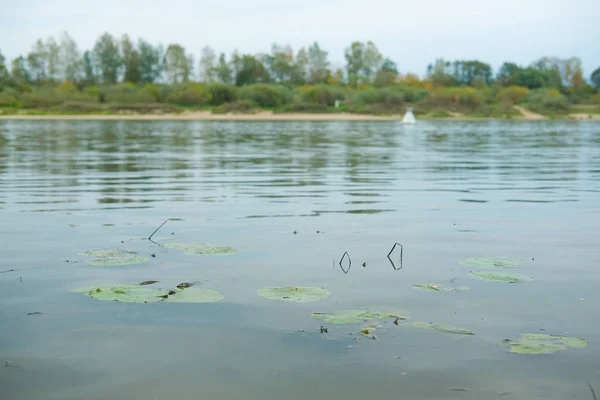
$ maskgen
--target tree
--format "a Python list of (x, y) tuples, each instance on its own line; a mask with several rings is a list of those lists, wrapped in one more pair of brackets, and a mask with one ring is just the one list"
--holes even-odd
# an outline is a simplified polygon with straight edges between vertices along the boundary
[(429, 64), (427, 70), (427, 74), (435, 86), (451, 86), (455, 83), (453, 77), (451, 73), (451, 63), (446, 61), (443, 59), (436, 59), (435, 64)]
[(124, 81), (136, 84), (139, 84), (141, 81), (140, 64), (140, 55), (137, 49), (136, 50), (128, 35), (125, 34), (122, 38), (121, 43), (121, 51), (125, 70), (124, 75)]
[(492, 79), (492, 69), (490, 65), (476, 60), (471, 61), (454, 61), (453, 66), (454, 71), (453, 72), (452, 77), (455, 83), (464, 86), (473, 86), (477, 81), (484, 85), (490, 83)]
[(46, 47), (44, 43), (40, 38), (35, 43), (33, 47), (31, 52), (27, 56), (26, 60), (29, 68), (30, 77), (38, 86), (45, 82), (47, 78), (47, 56)]
[(145, 84), (154, 82), (158, 80), (164, 70), (163, 55), (163, 49), (160, 45), (156, 47), (142, 39), (139, 39), (138, 45), (140, 82)]
[(92, 55), (89, 51), (85, 51), (82, 60), (83, 85), (92, 85), (96, 83), (96, 75), (94, 69), (94, 64), (92, 60)]
[(393, 84), (397, 80), (398, 74), (397, 65), (393, 61), (389, 59), (385, 59), (381, 67), (377, 72), (374, 79), (374, 85), (378, 87), (382, 87)]
[(215, 63), (216, 59), (216, 55), (213, 49), (209, 46), (206, 46), (202, 49), (199, 64), (199, 75), (200, 79), (207, 83), (213, 82), (215, 80), (216, 72), (216, 68)]
[(61, 78), (61, 67), (60, 52), (60, 48), (54, 37), (49, 37), (46, 42), (45, 49), (46, 49), (47, 65), (47, 70), (46, 74), (48, 79), (54, 82)]
[(226, 57), (224, 53), (221, 53), (219, 57), (217, 65), (215, 68), (215, 75), (223, 84), (229, 84), (233, 83), (232, 76), (233, 71), (230, 65), (226, 60)]
[(303, 85), (307, 80), (307, 72), (309, 64), (309, 57), (306, 49), (303, 47), (299, 49), (296, 55), (293, 67), (292, 75), (290, 79), (290, 82), (297, 85)]
[(329, 65), (328, 56), (328, 52), (321, 49), (317, 42), (314, 42), (308, 49), (308, 64), (309, 82), (313, 84), (318, 83), (323, 83), (326, 79), (328, 75), (328, 69)]
[(6, 61), (1, 51), (0, 52), (0, 90), (1, 92), (4, 88), (4, 87), (8, 86), (10, 79), (10, 75), (5, 63)]
[(356, 87), (359, 81), (361, 72), (365, 68), (364, 61), (364, 55), (365, 51), (364, 46), (361, 42), (356, 41), (351, 44), (351, 46), (345, 50), (346, 66), (347, 75), (348, 83), (351, 87)]
[(269, 67), (271, 74), (275, 81), (280, 82), (290, 81), (294, 71), (294, 57), (292, 48), (289, 46), (281, 46), (277, 44), (272, 44), (271, 54), (265, 57), (266, 63)]
[(590, 79), (592, 83), (596, 88), (596, 89), (600, 89), (600, 67), (598, 67), (591, 75)]
[(187, 56), (184, 48), (178, 44), (170, 44), (167, 48), (165, 55), (165, 63), (167, 76), (167, 80), (171, 83), (176, 84), (188, 81), (192, 75), (193, 63), (191, 56)]
[(369, 41), (364, 48), (364, 56), (362, 70), (362, 79), (364, 83), (371, 83), (373, 78), (380, 67), (382, 63), (383, 57), (373, 42)]
[(110, 33), (104, 33), (96, 42), (93, 51), (93, 59), (96, 65), (98, 72), (98, 77), (103, 84), (116, 84), (118, 81), (122, 70), (123, 60), (119, 50), (119, 44), (116, 38), (114, 38)]
[(236, 69), (235, 84), (238, 86), (242, 86), (257, 83), (267, 83), (270, 79), (269, 74), (263, 63), (256, 57), (252, 55), (243, 55), (235, 61), (237, 64)]
[(11, 72), (12, 79), (19, 85), (23, 85), (30, 82), (30, 78), (28, 70), (27, 70), (25, 58), (23, 56), (19, 56), (12, 61)]
[(504, 62), (498, 72), (496, 79), (500, 83), (504, 86), (509, 86), (517, 84), (517, 80), (522, 68), (515, 64), (516, 63)]
[(75, 42), (65, 30), (61, 36), (59, 48), (59, 53), (60, 67), (61, 71), (59, 75), (63, 79), (72, 82), (76, 82), (81, 79), (82, 66), (81, 61), (81, 57)]

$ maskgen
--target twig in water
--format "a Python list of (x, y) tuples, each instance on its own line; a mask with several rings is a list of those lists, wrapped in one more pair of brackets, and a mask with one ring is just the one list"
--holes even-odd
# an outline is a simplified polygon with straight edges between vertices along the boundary
[[(346, 274), (348, 273), (351, 267), (351, 259), (348, 252), (346, 251), (343, 255), (339, 263), (339, 265), (343, 272)], [(347, 255), (349, 263), (348, 266), (348, 268), (346, 270), (342, 265), (342, 263), (344, 259)]]
[(0, 273), (6, 273), (10, 272), (17, 271), (17, 269), (8, 269), (10, 270), (0, 271)]
[[(396, 242), (390, 251), (387, 256), (388, 259), (391, 263), (395, 271), (396, 270), (402, 269), (403, 255), (403, 246), (399, 243)], [(395, 265), (390, 256), (395, 249), (397, 245), (398, 246), (400, 247), (400, 266), (398, 269)]]
[(594, 400), (597, 400), (597, 398), (594, 390), (591, 384), (589, 382), (587, 383), (592, 395)]
[(152, 240), (152, 238), (158, 231), (163, 226), (168, 222), (168, 219), (167, 219), (148, 237), (148, 240), (155, 244), (160, 245)]

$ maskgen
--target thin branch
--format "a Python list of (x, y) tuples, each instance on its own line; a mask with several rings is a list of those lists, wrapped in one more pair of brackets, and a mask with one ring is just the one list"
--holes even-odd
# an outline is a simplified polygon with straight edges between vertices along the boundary
[[(351, 259), (348, 252), (346, 251), (343, 255), (339, 263), (339, 265), (343, 272), (346, 274), (348, 273), (351, 267)], [(349, 262), (348, 268), (346, 270), (342, 265), (342, 263), (344, 259), (347, 255)]]
[(159, 245), (160, 246), (159, 244), (152, 240), (152, 238), (158, 231), (163, 226), (168, 222), (168, 219), (167, 219), (148, 237), (148, 240), (155, 244)]
[(597, 400), (597, 398), (594, 390), (591, 384), (589, 382), (587, 383), (593, 397), (593, 400)]
[(0, 271), (0, 273), (6, 273), (10, 272), (17, 271), (17, 269), (8, 269), (10, 270)]
[[(399, 243), (396, 242), (393, 246), (389, 253), (388, 253), (387, 257), (390, 262), (395, 270), (397, 270), (402, 269), (403, 255), (403, 246)], [(390, 256), (395, 249), (397, 245), (398, 246), (400, 247), (400, 266), (398, 269), (395, 265)]]

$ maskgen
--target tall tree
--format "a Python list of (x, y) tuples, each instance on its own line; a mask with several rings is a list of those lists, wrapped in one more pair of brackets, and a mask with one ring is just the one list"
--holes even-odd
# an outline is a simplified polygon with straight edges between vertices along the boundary
[(313, 84), (318, 83), (322, 83), (326, 81), (328, 74), (329, 61), (328, 60), (328, 52), (321, 49), (318, 43), (315, 42), (308, 48), (309, 82)]
[(283, 46), (273, 43), (270, 55), (266, 57), (266, 62), (269, 66), (271, 74), (275, 81), (280, 82), (285, 82), (290, 80), (294, 71), (294, 56), (292, 48), (289, 45)]
[(143, 83), (153, 83), (159, 79), (164, 70), (163, 54), (163, 50), (162, 46), (154, 46), (141, 38), (138, 43), (139, 65), (140, 81)]
[(92, 59), (93, 55), (89, 51), (85, 51), (82, 58), (82, 62), (83, 85), (94, 85), (97, 81), (96, 74), (94, 68), (94, 63)]
[(224, 53), (221, 53), (219, 57), (217, 65), (215, 68), (215, 74), (219, 81), (225, 84), (231, 84), (233, 81), (232, 77), (233, 71), (230, 65), (227, 61)]
[(216, 64), (215, 66), (216, 59), (216, 55), (213, 49), (209, 46), (206, 46), (202, 49), (199, 64), (199, 76), (201, 80), (207, 83), (215, 81), (216, 71)]
[(123, 59), (120, 53), (118, 40), (108, 33), (104, 33), (96, 42), (93, 51), (93, 59), (96, 64), (100, 81), (104, 84), (116, 84), (120, 77), (123, 65)]
[(28, 68), (29, 66), (30, 77), (38, 86), (45, 82), (47, 78), (47, 54), (46, 47), (44, 43), (40, 38), (35, 43), (31, 51), (26, 57)]
[(66, 31), (61, 36), (59, 48), (60, 69), (61, 69), (60, 75), (61, 79), (67, 80), (71, 82), (76, 82), (80, 80), (82, 70), (81, 57), (76, 43)]
[(23, 56), (19, 56), (12, 61), (11, 72), (12, 79), (19, 85), (23, 85), (30, 82), (30, 78), (28, 70), (27, 70), (25, 58)]
[(592, 83), (596, 88), (596, 89), (600, 89), (600, 67), (598, 67), (591, 75), (590, 79)]
[(518, 76), (522, 69), (517, 64), (509, 62), (503, 63), (498, 72), (496, 78), (498, 82), (505, 86), (516, 85), (517, 83)]
[(307, 79), (309, 62), (309, 57), (306, 49), (303, 47), (297, 51), (293, 67), (292, 75), (290, 80), (294, 84), (300, 85), (306, 83)]
[(132, 42), (127, 34), (122, 36), (121, 45), (121, 51), (125, 70), (124, 75), (124, 81), (136, 84), (139, 84), (141, 81), (140, 66), (140, 56), (138, 50), (134, 46)]
[(376, 46), (373, 42), (369, 41), (364, 47), (364, 51), (362, 71), (362, 79), (364, 83), (371, 83), (374, 76), (381, 66), (383, 59), (383, 57)]
[(491, 83), (492, 77), (492, 69), (490, 65), (476, 60), (471, 60), (469, 61), (454, 61), (452, 65), (453, 69), (452, 77), (455, 84), (467, 86), (472, 85), (477, 81), (486, 84)]
[(193, 65), (190, 65), (191, 57), (187, 56), (184, 48), (178, 44), (172, 44), (167, 47), (165, 55), (165, 63), (168, 82), (175, 84), (185, 82), (189, 80), (192, 74)]
[(235, 84), (238, 86), (242, 86), (257, 83), (264, 83), (270, 81), (270, 77), (266, 68), (259, 58), (253, 55), (242, 55), (238, 61), (237, 72), (235, 78)]
[(1, 51), (0, 52), (0, 91), (1, 91), (9, 84), (10, 76), (8, 69), (6, 66), (6, 61)]
[(49, 37), (46, 42), (45, 48), (46, 50), (47, 64), (47, 72), (46, 74), (49, 80), (54, 81), (54, 82), (62, 78), (61, 73), (60, 46), (53, 37)]
[(451, 71), (451, 63), (442, 59), (436, 59), (434, 64), (429, 64), (427, 68), (427, 74), (429, 78), (430, 78), (434, 85), (441, 86), (451, 86), (455, 83)]
[(363, 43), (356, 41), (351, 44), (351, 46), (345, 50), (346, 66), (348, 84), (352, 87), (356, 87), (359, 82), (361, 76), (361, 72), (365, 68), (364, 59), (365, 49)]

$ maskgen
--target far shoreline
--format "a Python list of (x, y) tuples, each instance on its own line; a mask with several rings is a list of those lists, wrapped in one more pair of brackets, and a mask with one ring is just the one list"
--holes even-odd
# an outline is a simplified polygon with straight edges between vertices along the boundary
[[(215, 114), (208, 111), (190, 111), (177, 114), (136, 114), (132, 113), (114, 114), (46, 114), (42, 115), (26, 114), (14, 114), (0, 115), (0, 120), (60, 120), (71, 121), (75, 120), (90, 121), (209, 121), (366, 121), (401, 121), (403, 116), (399, 114), (388, 116), (371, 115), (367, 114), (339, 113), (275, 113), (267, 111), (252, 114), (244, 113)], [(436, 118), (424, 116), (417, 117), (418, 120), (431, 121), (543, 121), (557, 120), (562, 121), (600, 120), (600, 114), (569, 114), (550, 119), (537, 114), (525, 114), (521, 116), (510, 118), (476, 117), (461, 115), (455, 115), (443, 118)]]

